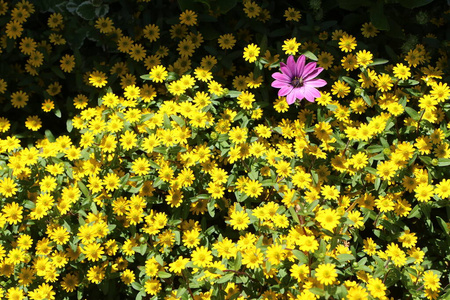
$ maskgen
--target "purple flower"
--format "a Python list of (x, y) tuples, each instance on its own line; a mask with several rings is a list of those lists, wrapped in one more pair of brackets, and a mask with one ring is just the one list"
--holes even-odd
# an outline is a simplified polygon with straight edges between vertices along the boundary
[(324, 86), (328, 83), (322, 79), (313, 79), (323, 71), (323, 68), (316, 68), (316, 62), (311, 62), (305, 65), (305, 56), (301, 54), (296, 63), (293, 56), (289, 56), (287, 60), (287, 64), (283, 63), (280, 63), (281, 73), (277, 72), (271, 75), (276, 80), (272, 82), (271, 86), (275, 88), (279, 88), (278, 96), (285, 96), (288, 104), (293, 104), (297, 99), (301, 100), (304, 98), (310, 102), (314, 102), (315, 99), (321, 96), (320, 92), (315, 88)]

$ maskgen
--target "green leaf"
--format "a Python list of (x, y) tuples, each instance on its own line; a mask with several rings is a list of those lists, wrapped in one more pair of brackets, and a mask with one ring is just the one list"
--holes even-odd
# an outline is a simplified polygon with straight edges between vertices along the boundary
[(436, 217), (436, 218), (439, 224), (443, 230), (447, 235), (449, 234), (449, 230), (447, 224), (441, 217), (437, 216)]
[(439, 158), (438, 161), (438, 166), (449, 166), (450, 164), (450, 159), (446, 158)]
[(376, 58), (378, 59), (374, 59), (373, 62), (368, 65), (370, 68), (370, 66), (381, 65), (385, 64), (389, 62), (390, 61), (386, 59)]
[(232, 90), (231, 90), (225, 95), (231, 98), (236, 98), (243, 92)]
[(344, 263), (351, 260), (353, 260), (356, 258), (352, 255), (350, 254), (346, 254), (344, 253), (339, 255), (338, 254), (337, 258), (340, 263)]
[(313, 53), (309, 51), (306, 51), (302, 54), (304, 55), (311, 60), (315, 61), (319, 61), (318, 60), (317, 56)]
[(55, 142), (55, 138), (51, 131), (49, 130), (45, 130), (45, 136), (47, 137), (48, 141), (53, 142)]
[(311, 288), (308, 290), (314, 294), (321, 296), (325, 296), (325, 292), (326, 294), (325, 290), (320, 288), (314, 287), (315, 288)]
[(419, 84), (419, 81), (414, 80), (410, 79), (406, 80), (400, 80), (398, 84), (400, 86), (413, 86)]
[(293, 250), (292, 252), (294, 255), (299, 261), (299, 263), (306, 264), (308, 261), (308, 257), (301, 251), (297, 250)]
[(419, 159), (423, 161), (425, 164), (430, 165), (432, 162), (432, 158), (427, 156), (419, 156)]
[(355, 79), (349, 77), (343, 76), (342, 79), (346, 82), (352, 87), (354, 88), (360, 85), (358, 83)]
[(398, 281), (400, 280), (401, 275), (400, 270), (392, 268), (394, 269), (390, 269), (385, 279), (385, 283), (387, 287), (389, 287), (393, 285)]
[(234, 270), (236, 270), (236, 271), (240, 269), (242, 265), (242, 256), (240, 252), (238, 252), (235, 259), (234, 266)]
[(385, 148), (381, 145), (372, 145), (368, 147), (367, 146), (367, 151), (370, 153), (379, 153), (383, 151), (384, 149)]
[(418, 121), (420, 117), (417, 111), (416, 111), (412, 108), (407, 106), (406, 108), (405, 106), (405, 110), (406, 112), (413, 120)]
[(207, 203), (207, 206), (208, 212), (211, 217), (214, 217), (215, 215), (215, 201), (216, 200), (212, 199)]
[(85, 186), (83, 182), (79, 181), (78, 182), (78, 186), (82, 192), (85, 197), (88, 198), (90, 195), (90, 193), (86, 186)]
[(231, 282), (231, 280), (234, 276), (234, 273), (232, 272), (229, 273), (223, 276), (216, 281), (217, 284), (228, 283), (226, 282)]
[(109, 11), (109, 5), (105, 4), (104, 4), (96, 8), (95, 9), (95, 14), (97, 18), (104, 17)]
[(86, 1), (82, 3), (77, 7), (76, 12), (80, 17), (86, 20), (93, 20), (96, 16), (95, 11), (95, 7), (90, 1)]
[(299, 224), (300, 224), (300, 219), (299, 221), (298, 215), (295, 211), (294, 207), (289, 207), (289, 211), (291, 214), (291, 216), (296, 223)]
[(70, 133), (73, 129), (73, 123), (71, 119), (68, 119), (66, 123), (66, 127), (68, 132)]
[(151, 80), (151, 78), (149, 74), (145, 74), (147, 75), (141, 75), (140, 78), (144, 80)]
[(421, 214), (420, 210), (420, 206), (417, 204), (411, 211), (407, 218), (409, 219), (412, 218), (420, 218)]
[(136, 282), (134, 282), (131, 284), (132, 288), (138, 291), (141, 291), (143, 286), (139, 283), (135, 281)]
[(184, 127), (185, 126), (185, 122), (184, 119), (176, 115), (172, 115), (171, 117), (180, 127)]
[(162, 271), (159, 271), (158, 273), (158, 277), (163, 278), (170, 278), (172, 275), (170, 273)]

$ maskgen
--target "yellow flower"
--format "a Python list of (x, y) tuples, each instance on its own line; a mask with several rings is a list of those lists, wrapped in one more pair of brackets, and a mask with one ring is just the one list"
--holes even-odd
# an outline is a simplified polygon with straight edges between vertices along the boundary
[(0, 193), (5, 197), (9, 197), (14, 196), (17, 192), (17, 185), (12, 178), (6, 177), (1, 180), (0, 181)]
[(261, 11), (261, 7), (257, 4), (255, 2), (248, 0), (250, 1), (245, 1), (244, 6), (244, 11), (249, 18), (253, 18), (257, 17), (260, 13)]
[(161, 65), (159, 65), (152, 68), (149, 75), (152, 81), (155, 82), (162, 82), (167, 78), (168, 74), (168, 73), (165, 67)]
[(232, 49), (234, 46), (236, 42), (236, 40), (233, 34), (223, 34), (225, 35), (220, 35), (218, 39), (219, 46), (223, 49)]
[(22, 53), (26, 55), (31, 55), (35, 50), (37, 46), (36, 41), (35, 43), (34, 39), (27, 37), (23, 37), (20, 43), (20, 48)]
[(230, 225), (236, 230), (243, 230), (247, 228), (250, 222), (250, 220), (248, 214), (244, 211), (233, 211), (230, 216)]
[(11, 21), (6, 24), (6, 33), (7, 37), (12, 38), (10, 39), (15, 39), (21, 36), (23, 31), (23, 29), (22, 24), (18, 21), (11, 20)]
[(146, 38), (151, 42), (153, 42), (157, 40), (160, 36), (160, 30), (158, 26), (154, 24), (149, 24), (145, 26), (143, 30), (144, 36)]
[(338, 275), (336, 272), (335, 265), (331, 264), (332, 263), (328, 263), (326, 264), (320, 264), (315, 270), (315, 276), (320, 283), (326, 285), (330, 285), (334, 283)]
[(286, 21), (299, 21), (301, 17), (301, 13), (299, 11), (292, 7), (290, 7), (284, 11), (284, 16), (286, 19)]
[(264, 260), (264, 256), (260, 249), (255, 247), (253, 244), (252, 246), (242, 251), (242, 263), (248, 267), (248, 268), (253, 269), (260, 268), (262, 265)]
[(193, 11), (189, 10), (185, 10), (180, 16), (180, 23), (188, 26), (192, 26), (197, 24), (197, 14)]
[(251, 63), (256, 61), (260, 53), (260, 48), (255, 44), (249, 44), (248, 46), (244, 48), (244, 52), (243, 56), (245, 60)]
[(29, 99), (29, 97), (26, 93), (22, 91), (18, 91), (11, 94), (11, 103), (13, 107), (17, 108), (21, 108), (25, 107)]
[(367, 287), (367, 288), (372, 296), (376, 298), (383, 298), (385, 295), (386, 287), (382, 280), (378, 278), (371, 278), (368, 280)]
[(316, 219), (324, 229), (331, 231), (332, 231), (339, 225), (340, 221), (340, 216), (336, 210), (332, 209), (323, 209), (318, 212), (316, 216)]
[(100, 71), (93, 71), (89, 76), (89, 83), (95, 87), (100, 88), (106, 85), (107, 83), (107, 77), (105, 73)]
[(346, 52), (350, 52), (354, 50), (355, 49), (357, 45), (356, 40), (352, 35), (344, 34), (339, 40), (339, 47), (342, 51)]
[(370, 51), (362, 50), (360, 52), (359, 50), (356, 54), (357, 63), (359, 66), (366, 67), (371, 63), (373, 62), (372, 57), (373, 59), (373, 55)]
[(87, 278), (91, 283), (98, 284), (102, 282), (105, 277), (105, 271), (103, 267), (101, 266), (93, 266), (91, 267), (90, 267), (87, 273)]
[(158, 279), (148, 279), (144, 284), (145, 292), (149, 294), (150, 295), (156, 295), (161, 289), (161, 285)]
[(395, 76), (396, 77), (403, 80), (407, 80), (411, 75), (410, 68), (406, 66), (401, 63), (397, 63), (395, 67), (394, 65), (393, 72)]
[(332, 94), (337, 96), (339, 98), (343, 98), (349, 94), (350, 92), (350, 88), (346, 82), (339, 80), (332, 85)]
[(301, 251), (311, 252), (312, 253), (315, 251), (319, 248), (319, 244), (315, 237), (313, 236), (301, 235), (296, 242), (296, 243)]
[(181, 256), (179, 256), (176, 260), (169, 264), (169, 271), (174, 273), (179, 274), (185, 269), (186, 264), (190, 261), (188, 258), (184, 258)]
[(426, 183), (420, 183), (414, 190), (416, 199), (421, 202), (427, 202), (431, 199), (434, 194), (434, 189), (433, 185), (430, 185)]
[(79, 284), (79, 280), (78, 275), (70, 273), (68, 273), (63, 279), (61, 283), (61, 286), (63, 290), (67, 292), (71, 292), (75, 291)]
[(191, 259), (194, 265), (200, 267), (206, 267), (212, 262), (213, 258), (212, 253), (209, 249), (204, 246), (202, 246), (197, 248), (193, 251), (191, 255)]
[(321, 67), (326, 70), (330, 68), (333, 64), (334, 58), (330, 53), (322, 51), (317, 57), (318, 57), (318, 59), (317, 63), (319, 67)]
[(341, 62), (344, 69), (348, 71), (350, 71), (355, 70), (358, 66), (358, 64), (356, 56), (354, 54), (350, 53), (342, 58)]
[(325, 200), (337, 200), (339, 197), (340, 193), (335, 186), (325, 185), (323, 185), (321, 189), (321, 193)]
[(295, 55), (298, 51), (298, 49), (301, 44), (302, 43), (297, 43), (295, 36), (294, 38), (285, 40), (283, 46), (282, 45), (282, 50), (288, 55)]
[(62, 14), (58, 13), (52, 13), (49, 17), (47, 22), (48, 26), (52, 29), (56, 29), (58, 27), (63, 24), (63, 18)]
[(374, 37), (379, 33), (379, 30), (370, 22), (363, 24), (361, 30), (363, 36), (367, 38)]
[(102, 17), (98, 19), (97, 20), (94, 27), (98, 29), (102, 33), (110, 33), (114, 30), (113, 21), (108, 17)]
[(135, 275), (133, 271), (128, 269), (127, 269), (122, 272), (121, 277), (122, 282), (123, 282), (127, 285), (129, 285), (135, 282)]

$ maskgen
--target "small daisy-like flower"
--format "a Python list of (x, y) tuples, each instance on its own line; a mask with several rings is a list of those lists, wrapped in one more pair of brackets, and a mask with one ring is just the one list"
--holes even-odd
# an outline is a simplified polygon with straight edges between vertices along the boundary
[(323, 71), (323, 68), (316, 68), (316, 63), (312, 62), (305, 64), (306, 57), (302, 54), (295, 63), (294, 56), (289, 56), (287, 63), (280, 63), (281, 67), (281, 71), (271, 75), (276, 80), (272, 83), (272, 87), (279, 88), (278, 96), (286, 96), (287, 103), (290, 104), (294, 103), (297, 99), (301, 100), (304, 98), (310, 102), (313, 102), (315, 98), (320, 97), (320, 92), (315, 88), (324, 86), (327, 84), (325, 80), (321, 79), (316, 79), (314, 78)]

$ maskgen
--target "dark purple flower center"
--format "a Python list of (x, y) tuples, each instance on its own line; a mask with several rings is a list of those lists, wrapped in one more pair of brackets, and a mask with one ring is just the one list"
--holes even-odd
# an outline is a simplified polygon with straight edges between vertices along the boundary
[(295, 78), (291, 81), (291, 85), (295, 88), (300, 87), (303, 85), (303, 78), (301, 77), (293, 77)]

